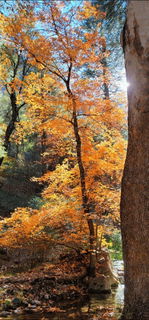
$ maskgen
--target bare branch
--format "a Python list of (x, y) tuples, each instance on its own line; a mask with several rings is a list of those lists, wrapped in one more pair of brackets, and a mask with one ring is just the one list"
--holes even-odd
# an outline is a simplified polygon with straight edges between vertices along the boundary
[(19, 111), (26, 103), (24, 102), (19, 106), (18, 106), (17, 110)]

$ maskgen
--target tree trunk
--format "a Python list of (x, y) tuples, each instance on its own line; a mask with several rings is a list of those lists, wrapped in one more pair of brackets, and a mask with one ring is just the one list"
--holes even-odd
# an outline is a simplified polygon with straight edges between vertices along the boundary
[[(109, 92), (109, 88), (107, 80), (108, 80), (107, 73), (107, 66), (108, 68), (107, 64), (107, 60), (105, 56), (102, 60), (103, 74), (103, 88), (104, 98), (105, 100), (110, 98)], [(102, 51), (104, 54), (107, 50), (106, 46), (107, 45), (103, 46)]]
[(11, 118), (10, 120), (5, 133), (4, 144), (5, 150), (8, 150), (8, 146), (10, 141), (10, 137), (13, 132), (15, 129), (15, 125), (17, 121), (18, 117), (18, 110), (16, 100), (16, 95), (14, 91), (12, 91), (11, 95), (10, 93), (10, 97), (12, 112)]
[(121, 319), (140, 320), (149, 319), (149, 189), (149, 99), (149, 1), (129, 1), (127, 15), (127, 20), (124, 28), (123, 37), (123, 45), (125, 57), (127, 80), (130, 84), (128, 91), (128, 133), (129, 131), (128, 147), (122, 183), (121, 212), (121, 221), (125, 274), (125, 300), (123, 314)]
[(44, 153), (46, 152), (47, 144), (47, 135), (45, 130), (43, 130), (41, 137), (41, 160), (42, 174), (43, 176), (46, 172), (46, 164), (44, 160)]
[[(15, 125), (17, 121), (19, 112), (17, 105), (16, 99), (16, 95), (14, 91), (12, 91), (12, 93), (10, 95), (11, 108), (12, 110), (11, 118), (7, 126), (4, 138), (4, 142), (3, 144), (5, 151), (8, 151), (9, 144), (10, 142), (10, 138), (12, 134), (15, 129)], [(1, 157), (0, 160), (0, 166), (2, 165), (4, 158), (5, 157)]]
[(87, 216), (87, 221), (89, 230), (90, 240), (90, 262), (88, 272), (89, 276), (95, 276), (96, 259), (96, 255), (95, 251), (96, 247), (95, 242), (95, 232), (94, 227), (93, 220), (89, 217), (90, 211), (88, 200), (86, 185), (85, 176), (85, 171), (82, 158), (81, 138), (79, 132), (78, 122), (77, 118), (76, 109), (76, 104), (75, 99), (72, 94), (73, 112), (73, 124), (74, 132), (76, 143), (77, 160), (79, 168), (80, 175), (80, 179), (82, 198), (82, 205), (84, 210), (84, 214), (88, 215)]

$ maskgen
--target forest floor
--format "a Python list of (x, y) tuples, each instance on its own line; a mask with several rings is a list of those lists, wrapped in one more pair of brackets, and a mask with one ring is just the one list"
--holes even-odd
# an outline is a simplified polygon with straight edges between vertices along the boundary
[[(78, 300), (80, 302), (86, 301), (90, 298), (84, 280), (86, 276), (86, 269), (84, 265), (78, 261), (69, 261), (68, 256), (66, 258), (56, 264), (44, 263), (31, 270), (24, 272), (19, 272), (12, 275), (7, 273), (1, 272), (0, 275), (0, 317), (6, 317), (14, 314), (15, 315), (39, 313), (44, 314), (59, 312), (65, 312), (63, 308), (58, 307), (60, 301), (64, 301), (69, 304), (70, 302)], [(98, 310), (98, 316), (96, 319), (102, 319), (113, 320), (115, 319), (113, 310), (99, 307)], [(95, 319), (95, 314), (90, 313), (89, 319)]]

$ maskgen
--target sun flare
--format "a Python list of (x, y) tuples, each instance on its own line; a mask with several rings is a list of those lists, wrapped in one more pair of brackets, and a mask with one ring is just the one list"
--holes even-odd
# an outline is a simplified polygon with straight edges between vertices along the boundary
[(120, 82), (120, 89), (124, 91), (127, 91), (127, 89), (130, 85), (130, 83), (125, 79), (127, 78), (122, 78)]

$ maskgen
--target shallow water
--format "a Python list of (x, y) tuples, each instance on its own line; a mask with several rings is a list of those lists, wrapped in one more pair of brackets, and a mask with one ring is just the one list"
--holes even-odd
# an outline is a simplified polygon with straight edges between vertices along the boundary
[[(114, 314), (116, 318), (118, 318), (123, 305), (124, 286), (123, 284), (119, 284), (118, 288), (112, 290), (112, 294), (106, 295), (102, 295), (96, 294), (90, 295), (90, 298), (86, 301), (82, 302), (78, 301), (71, 301), (68, 303), (62, 302), (57, 303), (57, 308), (58, 308), (62, 311), (46, 314), (29, 314), (18, 316), (14, 315), (10, 317), (0, 317), (0, 320), (49, 320), (47, 319), (54, 320), (88, 320), (92, 317), (90, 317), (91, 313), (92, 315), (97, 313), (104, 309), (111, 309), (111, 313), (113, 314), (113, 310), (112, 310), (114, 307)], [(115, 272), (123, 270), (123, 265), (122, 261), (115, 261), (114, 264), (114, 268)]]

